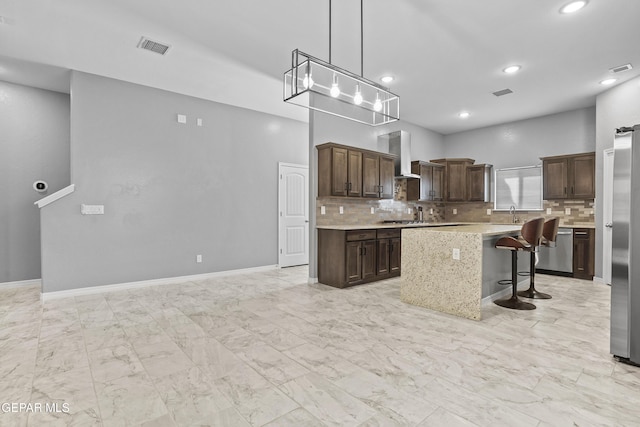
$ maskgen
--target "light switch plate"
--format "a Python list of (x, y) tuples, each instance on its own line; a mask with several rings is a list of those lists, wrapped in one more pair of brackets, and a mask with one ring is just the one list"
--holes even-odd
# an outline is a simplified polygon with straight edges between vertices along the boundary
[(571, 208), (565, 208), (565, 214), (567, 215), (571, 215)]
[(343, 206), (340, 206), (339, 209), (339, 214), (344, 214), (344, 210)]
[(412, 213), (412, 209), (411, 208), (407, 208), (407, 213), (410, 214)]
[(487, 215), (491, 215), (492, 214), (492, 210), (490, 208), (486, 210), (487, 214)]
[(202, 256), (203, 255), (200, 254), (196, 255), (196, 263), (202, 263)]
[(432, 216), (434, 212), (433, 208), (430, 208), (430, 213)]
[(452, 258), (455, 260), (460, 260), (460, 249), (458, 248), (453, 248)]
[(375, 209), (374, 207), (370, 207), (370, 212), (371, 214), (375, 214)]
[(323, 215), (327, 214), (326, 213), (326, 207), (323, 205), (322, 205), (320, 210), (320, 214)]
[(186, 115), (178, 114), (177, 117), (177, 122), (183, 124), (185, 124), (187, 122), (187, 118)]
[(546, 214), (550, 215), (552, 212), (552, 208), (547, 208), (546, 210)]
[(453, 214), (456, 215), (457, 215), (457, 210), (455, 207), (453, 210)]

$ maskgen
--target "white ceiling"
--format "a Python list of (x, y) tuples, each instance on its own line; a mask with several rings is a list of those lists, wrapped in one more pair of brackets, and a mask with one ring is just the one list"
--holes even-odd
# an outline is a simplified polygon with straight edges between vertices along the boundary
[[(562, 15), (557, 11), (568, 0), (364, 0), (364, 76), (376, 81), (387, 72), (398, 77), (389, 87), (401, 97), (402, 119), (445, 134), (593, 105), (597, 94), (608, 89), (597, 83), (610, 75), (608, 68), (632, 62), (634, 69), (617, 75), (618, 84), (640, 74), (640, 24), (640, 0), (591, 0), (586, 8), (573, 15)], [(0, 56), (0, 79), (25, 84), (24, 61), (93, 73), (306, 121), (307, 110), (282, 102), (282, 74), (290, 65), (291, 51), (296, 48), (328, 61), (328, 0), (182, 0), (178, 1), (156, 0), (0, 0)], [(360, 2), (356, 0), (333, 0), (332, 63), (357, 73), (360, 67)], [(135, 48), (142, 35), (172, 45), (165, 57)], [(500, 70), (513, 63), (524, 66), (517, 75), (506, 75)], [(46, 79), (47, 71), (37, 68), (27, 80), (38, 86), (38, 76)], [(510, 87), (515, 93), (497, 99), (492, 92)], [(464, 121), (456, 116), (463, 109), (473, 114)], [(23, 80), (12, 80), (19, 73)]]

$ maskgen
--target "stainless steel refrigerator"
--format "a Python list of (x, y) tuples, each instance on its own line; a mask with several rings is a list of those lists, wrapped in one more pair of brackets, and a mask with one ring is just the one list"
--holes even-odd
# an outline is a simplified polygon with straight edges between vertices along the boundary
[(614, 144), (613, 212), (612, 219), (612, 270), (610, 351), (619, 360), (640, 366), (640, 125), (635, 126), (617, 129)]

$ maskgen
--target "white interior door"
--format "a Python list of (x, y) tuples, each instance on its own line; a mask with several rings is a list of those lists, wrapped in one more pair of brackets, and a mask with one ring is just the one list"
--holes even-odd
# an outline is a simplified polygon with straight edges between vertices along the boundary
[(613, 170), (614, 149), (604, 150), (603, 161), (603, 217), (602, 221), (603, 239), (603, 281), (607, 284), (611, 284), (611, 270), (612, 248), (612, 220), (613, 198)]
[(279, 267), (309, 264), (309, 217), (308, 210), (309, 206), (308, 185), (308, 166), (279, 163)]

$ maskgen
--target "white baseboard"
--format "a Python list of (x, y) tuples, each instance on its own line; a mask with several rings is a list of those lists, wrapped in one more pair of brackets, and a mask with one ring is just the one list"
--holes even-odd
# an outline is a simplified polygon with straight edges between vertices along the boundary
[(594, 276), (593, 278), (593, 282), (595, 283), (602, 284), (607, 284), (604, 279), (605, 278)]
[(318, 283), (318, 278), (316, 277), (309, 277), (307, 283), (311, 285), (311, 284), (315, 284)]
[(31, 280), (17, 281), (0, 283), (0, 290), (5, 289), (10, 289), (19, 287), (34, 286), (41, 286), (41, 279), (35, 279)]
[(115, 284), (93, 286), (67, 290), (41, 293), (41, 301), (47, 301), (55, 299), (87, 295), (138, 288), (153, 286), (173, 284), (191, 281), (204, 280), (214, 278), (267, 271), (276, 269), (276, 265), (263, 266), (232, 270), (177, 277), (163, 278), (132, 282)]

